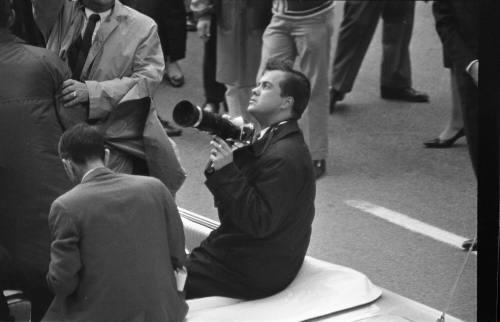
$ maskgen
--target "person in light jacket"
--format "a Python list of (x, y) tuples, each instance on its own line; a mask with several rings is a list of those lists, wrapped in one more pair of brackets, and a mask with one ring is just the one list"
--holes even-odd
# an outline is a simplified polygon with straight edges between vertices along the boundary
[[(162, 79), (165, 64), (155, 22), (150, 18), (122, 4), (117, 0), (86, 0), (78, 1), (54, 0), (33, 0), (34, 18), (46, 41), (48, 49), (54, 52), (66, 62), (72, 71), (72, 77), (64, 82), (62, 92), (63, 112), (69, 110), (80, 111), (72, 124), (84, 121), (103, 127), (112, 152), (109, 167), (119, 172), (141, 174), (150, 174), (162, 180), (173, 194), (179, 189), (185, 178), (185, 173), (180, 164), (175, 152), (173, 143), (166, 135), (156, 114), (155, 109), (149, 106), (148, 99), (152, 97)], [(138, 107), (134, 110), (133, 105), (137, 103)]]

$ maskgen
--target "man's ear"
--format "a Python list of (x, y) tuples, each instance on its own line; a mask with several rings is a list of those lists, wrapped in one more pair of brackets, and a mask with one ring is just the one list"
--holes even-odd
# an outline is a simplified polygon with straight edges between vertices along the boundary
[(288, 96), (284, 98), (282, 106), (283, 109), (289, 109), (291, 110), (293, 106), (294, 102), (294, 98), (292, 96)]
[(105, 147), (104, 162), (104, 166), (107, 166), (109, 162), (110, 154), (110, 150), (106, 148)]

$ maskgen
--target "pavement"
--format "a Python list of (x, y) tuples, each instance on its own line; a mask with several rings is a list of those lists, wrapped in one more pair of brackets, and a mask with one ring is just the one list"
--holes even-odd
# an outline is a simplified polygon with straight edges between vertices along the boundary
[[(442, 67), (442, 46), (435, 31), (430, 3), (417, 1), (415, 22), (411, 48), (412, 67), (414, 88), (429, 93), (431, 103), (409, 103), (388, 101), (380, 99), (379, 84), (381, 53), (381, 31), (379, 26), (364, 61), (352, 92), (339, 104), (336, 112), (329, 117), (329, 153), (326, 176), (317, 181), (316, 212), (308, 255), (334, 263), (348, 266), (364, 273), (376, 284), (439, 310), (443, 310), (467, 254), (459, 248), (461, 240), (474, 237), (476, 230), (476, 181), (471, 165), (465, 140), (461, 139), (450, 149), (424, 149), (422, 142), (437, 136), (443, 128), (450, 113), (451, 96), (449, 71)], [(175, 198), (179, 206), (214, 219), (218, 216), (210, 193), (204, 185), (203, 171), (208, 159), (208, 144), (211, 136), (187, 127), (181, 137), (174, 138), (188, 176)], [(198, 104), (204, 102), (201, 72), (203, 44), (194, 31), (188, 37), (186, 58), (180, 62), (187, 82), (182, 88), (174, 88), (163, 82), (154, 98), (161, 118), (170, 119), (173, 105), (184, 98)], [(476, 293), (477, 255), (470, 256), (450, 304), (448, 313), (466, 321), (476, 321)], [(334, 50), (342, 15), (343, 1), (338, 1), (335, 16), (336, 29), (332, 46)]]

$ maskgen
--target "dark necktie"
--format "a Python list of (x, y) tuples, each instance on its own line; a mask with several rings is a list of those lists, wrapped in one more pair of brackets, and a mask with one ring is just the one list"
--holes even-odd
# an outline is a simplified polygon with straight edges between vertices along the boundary
[(74, 62), (73, 75), (72, 79), (80, 79), (81, 73), (87, 57), (92, 44), (92, 36), (94, 32), (97, 23), (100, 19), (100, 16), (97, 14), (92, 14), (88, 19), (87, 25), (84, 32), (83, 38), (78, 37), (77, 42), (80, 42), (79, 46), (77, 45), (79, 48), (75, 64)]

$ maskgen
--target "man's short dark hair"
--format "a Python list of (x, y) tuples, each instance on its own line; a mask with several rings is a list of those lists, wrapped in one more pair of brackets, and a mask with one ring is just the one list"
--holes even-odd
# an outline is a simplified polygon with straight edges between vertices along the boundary
[(105, 151), (104, 138), (100, 132), (96, 128), (85, 123), (79, 123), (64, 132), (59, 141), (59, 154), (62, 159), (69, 159), (78, 164), (83, 164), (90, 160), (99, 159), (104, 160)]
[(283, 71), (286, 76), (279, 84), (281, 89), (281, 96), (284, 97), (291, 96), (295, 100), (292, 108), (293, 117), (300, 118), (308, 104), (311, 93), (311, 87), (310, 82), (304, 74), (298, 71), (293, 69), (293, 62), (289, 60), (281, 60), (271, 59), (267, 61), (264, 71), (270, 71), (274, 70)]
[(11, 0), (0, 0), (0, 28), (6, 28), (7, 26), (10, 15), (12, 8)]

